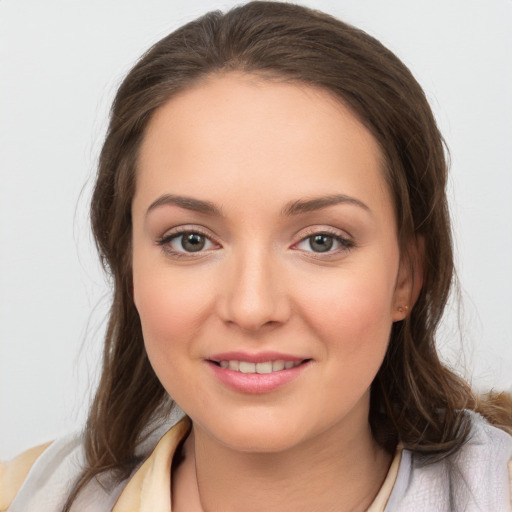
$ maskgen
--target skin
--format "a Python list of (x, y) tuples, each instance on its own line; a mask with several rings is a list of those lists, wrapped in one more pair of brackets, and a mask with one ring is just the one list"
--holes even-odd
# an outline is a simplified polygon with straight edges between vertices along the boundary
[[(148, 126), (140, 153), (135, 197), (132, 205), (134, 299), (141, 321), (148, 357), (164, 387), (193, 421), (193, 429), (183, 448), (184, 461), (173, 474), (173, 511), (320, 511), (366, 510), (378, 491), (389, 468), (390, 458), (374, 441), (368, 423), (369, 387), (380, 366), (387, 348), (391, 325), (407, 313), (400, 307), (409, 304), (413, 285), (408, 265), (401, 263), (393, 204), (383, 177), (380, 150), (372, 135), (347, 108), (325, 91), (303, 85), (273, 81), (237, 73), (216, 75), (176, 96), (156, 112)], [(239, 350), (252, 354), (267, 350), (282, 352), (311, 360), (294, 380), (269, 393), (253, 394), (233, 390), (218, 380), (207, 361), (214, 354)], [(282, 213), (293, 202), (340, 194), (355, 200), (290, 215)], [(208, 201), (218, 209), (221, 215), (196, 211), (174, 204), (153, 204), (166, 194)], [(206, 234), (204, 250), (187, 254), (175, 228)], [(316, 252), (310, 237), (317, 232), (343, 238), (327, 252)]]

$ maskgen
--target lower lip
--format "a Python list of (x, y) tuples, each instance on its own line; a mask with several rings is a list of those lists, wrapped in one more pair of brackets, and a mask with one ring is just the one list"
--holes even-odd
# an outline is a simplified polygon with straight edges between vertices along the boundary
[(310, 363), (310, 361), (303, 363), (296, 367), (266, 374), (251, 373), (247, 374), (241, 372), (223, 368), (209, 361), (206, 362), (210, 367), (215, 375), (222, 383), (238, 392), (250, 394), (262, 394), (269, 393), (278, 389), (297, 378)]

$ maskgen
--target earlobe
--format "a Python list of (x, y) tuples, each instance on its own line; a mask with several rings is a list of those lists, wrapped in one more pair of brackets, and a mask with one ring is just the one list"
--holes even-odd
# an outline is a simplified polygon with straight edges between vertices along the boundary
[(409, 315), (418, 297), (422, 287), (423, 281), (423, 269), (424, 237), (417, 237), (414, 241), (410, 243), (406, 252), (401, 259), (394, 296), (392, 316), (393, 322), (402, 320)]

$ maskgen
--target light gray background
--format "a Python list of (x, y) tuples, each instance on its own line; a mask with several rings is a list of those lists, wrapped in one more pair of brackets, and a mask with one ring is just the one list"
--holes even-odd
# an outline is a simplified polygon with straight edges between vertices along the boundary
[[(109, 291), (95, 258), (87, 220), (87, 206), (96, 159), (104, 132), (108, 108), (117, 84), (143, 50), (176, 27), (213, 8), (228, 8), (238, 2), (189, 0), (0, 0), (0, 458), (8, 458), (21, 450), (81, 427), (96, 378)], [(512, 26), (512, 2), (508, 0), (312, 0), (304, 3), (331, 13), (366, 30), (383, 41), (409, 65), (427, 93), (452, 154), (452, 173), (449, 192), (453, 213), (458, 265), (463, 297), (462, 330), (458, 332), (455, 308), (451, 308), (439, 342), (445, 357), (479, 389), (512, 387)]]

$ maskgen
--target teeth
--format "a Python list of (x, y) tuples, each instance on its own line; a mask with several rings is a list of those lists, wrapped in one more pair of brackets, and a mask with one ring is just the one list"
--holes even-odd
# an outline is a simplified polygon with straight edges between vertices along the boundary
[(280, 371), (284, 369), (285, 367), (285, 362), (282, 360), (277, 360), (272, 363), (272, 371)]
[(246, 362), (244, 361), (240, 361), (239, 366), (239, 371), (242, 373), (255, 373), (256, 369), (256, 364), (254, 363)]
[(293, 368), (301, 364), (302, 361), (289, 361), (279, 360), (254, 363), (245, 361), (229, 360), (230, 361), (224, 360), (219, 362), (220, 367), (236, 371), (247, 374), (267, 374)]
[(239, 371), (239, 361), (238, 361), (232, 360), (234, 361), (229, 361), (228, 364), (229, 369), (237, 371)]
[(272, 362), (268, 361), (270, 362), (265, 362), (257, 363), (256, 366), (256, 373), (261, 374), (265, 374), (272, 373), (273, 369), (273, 367)]

